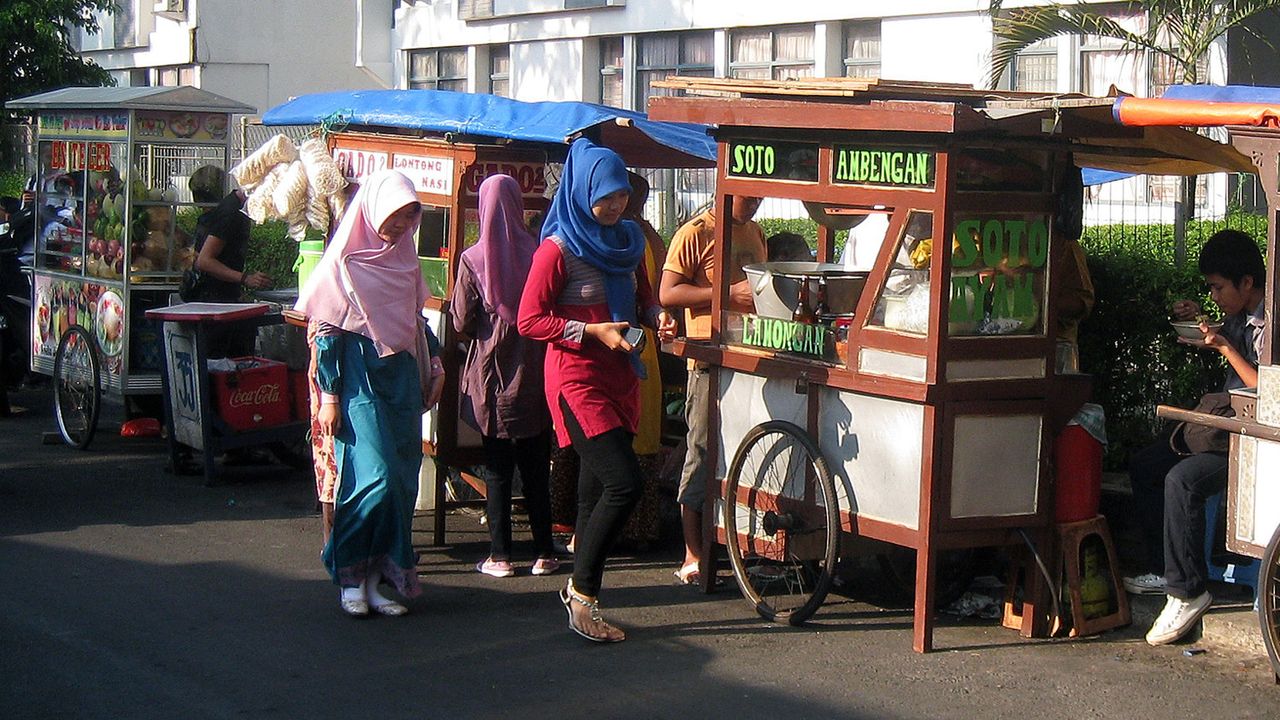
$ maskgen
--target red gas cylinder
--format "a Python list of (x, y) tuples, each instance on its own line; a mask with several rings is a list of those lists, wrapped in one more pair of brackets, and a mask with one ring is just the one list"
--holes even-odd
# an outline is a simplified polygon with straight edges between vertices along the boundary
[(1056, 497), (1055, 518), (1058, 523), (1076, 522), (1094, 518), (1098, 514), (1100, 502), (1103, 446), (1080, 425), (1072, 424), (1067, 426), (1058, 437), (1055, 446), (1056, 472)]

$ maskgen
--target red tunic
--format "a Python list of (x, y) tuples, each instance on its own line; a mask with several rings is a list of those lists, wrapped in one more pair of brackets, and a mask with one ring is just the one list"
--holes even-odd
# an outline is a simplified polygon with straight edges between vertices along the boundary
[[(560, 447), (571, 444), (559, 402), (562, 396), (587, 437), (595, 437), (619, 426), (635, 434), (640, 414), (639, 380), (626, 353), (611, 350), (592, 338), (583, 338), (586, 323), (608, 322), (612, 320), (605, 298), (602, 272), (563, 249), (561, 239), (552, 236), (541, 244), (535, 254), (522, 296), (518, 320), (518, 331), (527, 337), (548, 343), (545, 362), (545, 391)], [(642, 263), (636, 270), (637, 315), (653, 327), (660, 308), (654, 304), (651, 286)]]

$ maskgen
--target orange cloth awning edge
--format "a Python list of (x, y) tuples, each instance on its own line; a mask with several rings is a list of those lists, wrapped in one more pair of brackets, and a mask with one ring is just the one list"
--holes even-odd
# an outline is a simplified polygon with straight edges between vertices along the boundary
[(1158, 98), (1121, 97), (1117, 99), (1113, 108), (1113, 116), (1117, 123), (1128, 126), (1189, 126), (1204, 127), (1238, 125), (1280, 128), (1280, 106), (1260, 103), (1215, 102)]

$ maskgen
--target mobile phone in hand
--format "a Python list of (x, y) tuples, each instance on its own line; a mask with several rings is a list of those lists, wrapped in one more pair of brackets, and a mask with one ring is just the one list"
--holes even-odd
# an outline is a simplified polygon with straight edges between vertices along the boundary
[(642, 351), (646, 341), (646, 337), (643, 328), (631, 326), (624, 332), (624, 338), (632, 347), (632, 353), (638, 353)]

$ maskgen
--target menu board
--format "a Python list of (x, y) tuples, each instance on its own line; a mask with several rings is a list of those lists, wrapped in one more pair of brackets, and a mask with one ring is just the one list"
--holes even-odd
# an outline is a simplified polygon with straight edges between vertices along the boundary
[(224, 113), (176, 112), (146, 112), (138, 111), (135, 117), (135, 138), (145, 140), (177, 139), (182, 140), (199, 140), (223, 142), (228, 138), (229, 115)]
[(90, 112), (74, 112), (54, 111), (40, 113), (38, 123), (40, 136), (63, 136), (80, 138), (125, 139), (128, 133), (128, 111)]
[(727, 147), (726, 174), (732, 177), (813, 182), (818, 181), (818, 146), (814, 144), (787, 142), (768, 140), (730, 140)]
[(933, 188), (935, 181), (935, 154), (927, 150), (837, 145), (833, 148), (832, 183), (917, 188)]

